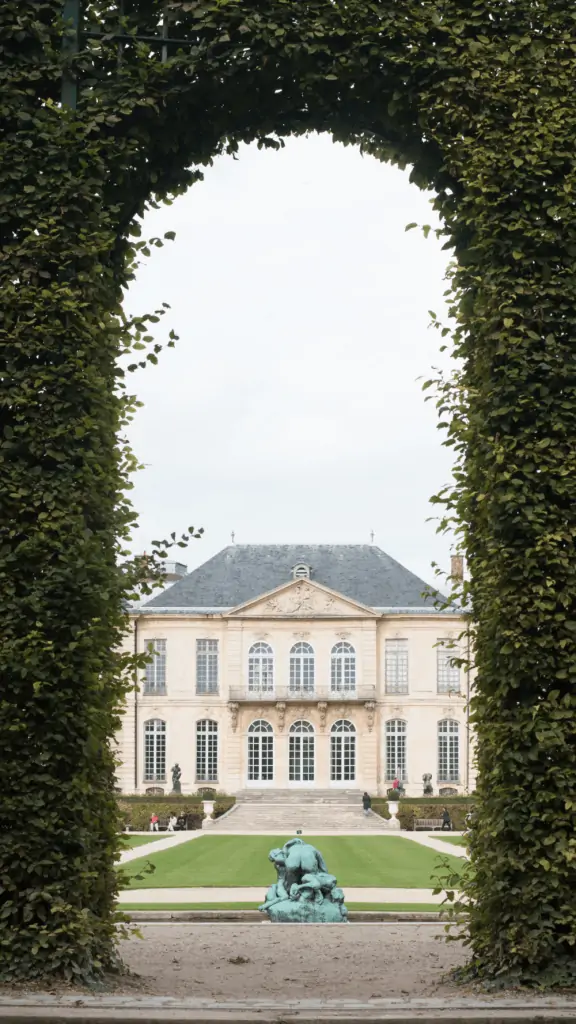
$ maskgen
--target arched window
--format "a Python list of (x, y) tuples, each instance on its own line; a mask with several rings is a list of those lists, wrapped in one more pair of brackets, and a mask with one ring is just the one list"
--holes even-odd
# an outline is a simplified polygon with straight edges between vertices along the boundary
[(346, 720), (339, 720), (331, 727), (331, 782), (355, 781), (356, 733), (354, 725)]
[(315, 666), (314, 651), (311, 645), (305, 642), (299, 642), (293, 646), (290, 652), (290, 693), (314, 693), (314, 672)]
[(441, 720), (438, 724), (438, 783), (446, 782), (459, 783), (459, 724), (452, 720)]
[(257, 642), (250, 647), (248, 658), (248, 688), (250, 692), (261, 692), (272, 693), (274, 688), (274, 660), (272, 647), (264, 642)]
[(159, 719), (154, 719), (144, 722), (144, 782), (164, 782), (166, 778), (166, 722)]
[(355, 691), (356, 685), (356, 656), (354, 647), (350, 643), (344, 642), (339, 642), (332, 647), (331, 658), (331, 692), (350, 692)]
[(289, 782), (313, 782), (315, 777), (314, 770), (314, 757), (315, 751), (314, 728), (311, 723), (299, 719), (290, 727), (289, 742)]
[(216, 782), (218, 778), (218, 726), (216, 722), (211, 720), (199, 720), (196, 726), (196, 782)]
[(253, 783), (258, 782), (272, 782), (274, 773), (273, 745), (274, 741), (272, 725), (263, 720), (257, 720), (251, 724), (248, 730), (248, 781)]
[(406, 722), (402, 720), (388, 720), (385, 726), (385, 741), (386, 781), (392, 781), (396, 778), (400, 781), (407, 781), (406, 750)]

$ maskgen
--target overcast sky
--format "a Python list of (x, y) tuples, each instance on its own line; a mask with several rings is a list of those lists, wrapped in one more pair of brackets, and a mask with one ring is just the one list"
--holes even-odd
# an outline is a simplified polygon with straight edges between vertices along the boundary
[(321, 136), (291, 140), (277, 153), (244, 146), (237, 161), (223, 156), (184, 197), (144, 218), (144, 236), (176, 230), (177, 240), (153, 251), (126, 298), (128, 311), (143, 313), (166, 301), (172, 308), (156, 329), (160, 342), (172, 326), (180, 338), (174, 349), (162, 352), (159, 365), (133, 375), (129, 381), (145, 404), (128, 432), (135, 452), (146, 468), (135, 477), (134, 500), (140, 519), (133, 550), (149, 549), (151, 540), (193, 525), (205, 527), (205, 537), (177, 556), (192, 569), (229, 543), (232, 530), (238, 543), (369, 543), (372, 529), (376, 544), (422, 577), (433, 582), (431, 562), (449, 563), (449, 540), (437, 535), (428, 517), (438, 514), (428, 499), (450, 479), (451, 453), (442, 444), (433, 402), (425, 403), (420, 380), (441, 363), (439, 334), (429, 328), (429, 309), (443, 316), (447, 257), (432, 233), (426, 240), (418, 230), (404, 231), (408, 222), (437, 224), (428, 195), (410, 185), (407, 174)]

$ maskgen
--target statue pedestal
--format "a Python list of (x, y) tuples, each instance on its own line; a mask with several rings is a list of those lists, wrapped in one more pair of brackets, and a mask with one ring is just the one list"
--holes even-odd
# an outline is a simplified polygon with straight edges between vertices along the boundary
[(214, 811), (214, 800), (203, 800), (202, 804), (204, 816), (202, 823), (202, 829), (210, 828), (214, 824), (214, 820), (212, 816)]

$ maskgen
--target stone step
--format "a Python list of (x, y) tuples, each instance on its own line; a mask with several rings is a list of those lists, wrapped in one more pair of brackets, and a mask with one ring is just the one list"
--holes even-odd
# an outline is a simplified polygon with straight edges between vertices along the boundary
[(362, 790), (320, 790), (310, 789), (270, 790), (272, 789), (254, 790), (250, 789), (237, 792), (236, 797), (238, 803), (308, 804), (335, 804), (353, 806), (361, 806)]
[(383, 832), (388, 830), (390, 826), (386, 820), (374, 814), (365, 816), (357, 801), (354, 806), (347, 804), (328, 804), (324, 805), (312, 804), (298, 805), (276, 801), (272, 803), (246, 802), (237, 803), (232, 812), (225, 817), (217, 820), (211, 828), (218, 830), (231, 829), (235, 831), (244, 830), (248, 833), (257, 829), (265, 831), (292, 832), (301, 828), (309, 832), (330, 830), (339, 831), (368, 831)]

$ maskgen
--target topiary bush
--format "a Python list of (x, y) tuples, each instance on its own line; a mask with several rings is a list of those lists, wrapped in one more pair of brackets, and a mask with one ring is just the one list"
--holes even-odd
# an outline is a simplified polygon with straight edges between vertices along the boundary
[[(414, 818), (440, 818), (442, 810), (445, 806), (449, 811), (454, 830), (463, 832), (467, 827), (465, 819), (475, 806), (474, 799), (469, 797), (445, 798), (412, 798), (406, 797), (399, 802), (399, 808), (396, 816), (403, 830), (412, 830)], [(372, 809), (381, 816), (387, 819), (391, 817), (386, 800), (377, 797), (372, 803)]]
[(126, 603), (140, 575), (120, 570), (134, 517), (126, 496), (135, 462), (121, 431), (134, 410), (120, 357), (137, 350), (130, 368), (156, 361), (160, 345), (149, 330), (159, 315), (128, 320), (120, 304), (138, 261), (163, 239), (142, 240), (139, 218), (149, 206), (186, 190), (222, 151), (235, 153), (244, 141), (277, 148), (285, 136), (318, 130), (409, 170), (412, 182), (433, 193), (444, 245), (455, 257), (449, 276), (453, 328), (438, 324), (458, 360), (454, 373), (437, 383), (438, 405), (457, 459), (453, 485), (437, 496), (445, 525), (459, 531), (471, 574), (461, 592), (477, 669), (471, 714), (478, 750), (477, 822), (470, 846), (474, 870), (466, 880), (465, 914), (472, 958), (466, 976), (515, 984), (568, 985), (576, 979), (576, 860), (570, 850), (576, 827), (576, 573), (572, 551), (576, 524), (576, 203), (575, 123), (576, 19), (569, 0), (485, 0), (424, 3), (420, 0), (300, 0), (171, 0), (168, 41), (158, 36), (165, 0), (128, 4), (67, 1), (66, 14), (81, 10), (81, 34), (62, 20), (63, 0), (5, 0), (0, 6), (2, 134), (0, 138), (0, 406), (2, 642), (0, 646), (0, 787), (3, 816), (12, 828), (0, 831), (0, 979), (92, 980), (117, 965), (115, 911), (118, 828), (113, 741), (126, 692), (143, 664), (119, 653), (127, 625)]
[[(177, 816), (184, 813), (188, 818), (188, 828), (201, 828), (204, 815), (202, 801), (196, 796), (174, 796), (166, 795), (161, 797), (139, 796), (128, 796), (119, 798), (118, 805), (124, 826), (129, 825), (132, 831), (148, 831), (150, 817), (154, 811), (162, 819), (167, 818), (172, 812)], [(235, 797), (221, 797), (215, 804), (215, 809), (214, 817), (218, 817), (235, 804)]]

